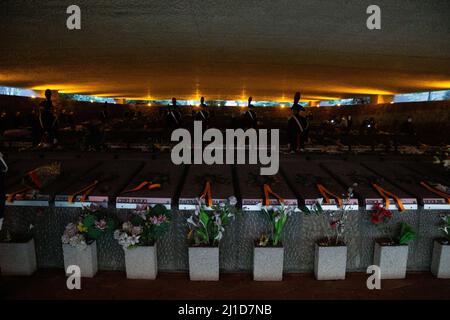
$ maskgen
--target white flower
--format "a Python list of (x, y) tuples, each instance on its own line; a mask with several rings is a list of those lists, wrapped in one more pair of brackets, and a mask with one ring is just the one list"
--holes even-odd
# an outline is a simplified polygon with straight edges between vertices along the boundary
[(128, 221), (126, 222), (124, 222), (122, 226), (123, 231), (127, 232), (131, 232), (133, 227), (132, 223)]
[(196, 227), (198, 227), (198, 224), (194, 222), (193, 217), (194, 216), (190, 216), (187, 220), (187, 224), (188, 223)]
[(237, 204), (237, 198), (234, 196), (230, 196), (228, 199), (229, 204), (232, 206), (238, 205)]
[(225, 208), (226, 204), (224, 202), (220, 202), (222, 203), (219, 203), (219, 207), (221, 208)]
[(131, 232), (132, 235), (137, 236), (135, 235), (139, 235), (143, 232), (143, 228), (140, 226), (133, 226)]

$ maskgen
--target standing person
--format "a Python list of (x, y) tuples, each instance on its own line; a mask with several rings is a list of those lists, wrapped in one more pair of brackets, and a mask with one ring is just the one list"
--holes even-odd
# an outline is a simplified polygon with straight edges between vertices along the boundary
[(108, 111), (107, 108), (108, 110), (108, 105), (106, 101), (105, 102), (103, 106), (103, 110), (102, 110), (100, 115), (101, 121), (103, 124), (107, 124), (109, 117)]
[(210, 116), (207, 110), (207, 104), (206, 106), (204, 97), (201, 97), (200, 109), (199, 111), (195, 113), (194, 118), (195, 121), (201, 121), (203, 130), (204, 130), (208, 129)]
[(40, 105), (39, 120), (42, 131), (42, 137), (41, 141), (48, 142), (51, 146), (58, 143), (57, 137), (58, 129), (58, 120), (54, 113), (54, 109), (53, 104), (51, 99), (52, 93), (50, 89), (46, 89), (45, 94), (46, 100), (41, 103)]
[(177, 102), (176, 98), (172, 98), (172, 103), (171, 107), (169, 104), (168, 109), (168, 111), (166, 115), (167, 128), (171, 131), (181, 127), (182, 121), (182, 116), (179, 110), (178, 109)]
[(309, 120), (306, 113), (304, 107), (300, 105), (299, 101), (301, 96), (300, 92), (296, 92), (294, 98), (294, 102), (292, 106), (292, 115), (288, 122), (288, 132), (290, 147), (290, 152), (294, 153), (298, 151), (305, 151), (305, 144), (308, 138), (309, 128)]
[(252, 129), (257, 129), (257, 115), (254, 109), (255, 108), (253, 104), (252, 103), (252, 99), (251, 95), (248, 99), (248, 109), (244, 115), (244, 117), (243, 121), (245, 129), (254, 128)]

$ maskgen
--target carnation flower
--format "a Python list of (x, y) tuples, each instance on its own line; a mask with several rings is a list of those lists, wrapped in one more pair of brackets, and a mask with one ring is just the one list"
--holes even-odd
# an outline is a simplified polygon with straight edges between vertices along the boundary
[(100, 230), (105, 230), (107, 228), (107, 224), (106, 220), (102, 219), (101, 220), (95, 221), (95, 226)]
[(237, 198), (234, 196), (230, 196), (228, 199), (229, 204), (232, 206), (238, 205), (237, 204)]

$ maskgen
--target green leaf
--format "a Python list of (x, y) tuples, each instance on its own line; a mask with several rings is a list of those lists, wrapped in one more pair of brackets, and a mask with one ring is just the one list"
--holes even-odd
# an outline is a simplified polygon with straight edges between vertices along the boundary
[(93, 227), (95, 223), (96, 219), (96, 217), (94, 215), (90, 214), (84, 217), (82, 222), (84, 226), (86, 226), (88, 228)]

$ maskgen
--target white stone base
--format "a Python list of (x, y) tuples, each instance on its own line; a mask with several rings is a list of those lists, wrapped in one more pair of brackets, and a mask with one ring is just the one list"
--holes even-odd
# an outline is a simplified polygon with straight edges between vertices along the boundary
[(0, 243), (0, 268), (1, 274), (6, 275), (32, 275), (37, 269), (36, 254), (35, 249), (35, 245), (34, 238), (25, 243), (12, 243), (10, 242)]
[(254, 281), (282, 281), (283, 275), (284, 249), (283, 247), (254, 247), (254, 254), (253, 277)]
[(81, 250), (68, 244), (63, 244), (63, 248), (64, 262), (65, 272), (67, 272), (67, 268), (71, 265), (75, 265), (79, 267), (81, 271), (81, 276), (90, 278), (95, 276), (97, 272), (98, 268), (97, 261), (97, 248), (95, 240), (92, 244), (88, 245), (86, 249)]
[(439, 241), (435, 241), (434, 244), (432, 259), (431, 270), (432, 274), (439, 278), (443, 278), (447, 279), (450, 278), (450, 245), (442, 245)]
[(382, 246), (375, 242), (374, 261), (374, 265), (379, 266), (381, 273), (381, 279), (402, 279), (406, 278), (406, 274), (408, 255), (408, 251), (409, 247), (406, 245)]
[(139, 246), (134, 248), (128, 249), (124, 249), (125, 257), (126, 275), (128, 279), (147, 279), (152, 280), (156, 279), (158, 271), (157, 260), (157, 249), (156, 244), (153, 246)]
[(219, 247), (189, 247), (189, 270), (190, 280), (195, 281), (219, 281)]
[(341, 280), (345, 279), (346, 274), (347, 254), (347, 246), (320, 246), (316, 243), (315, 250), (314, 273), (317, 280)]

